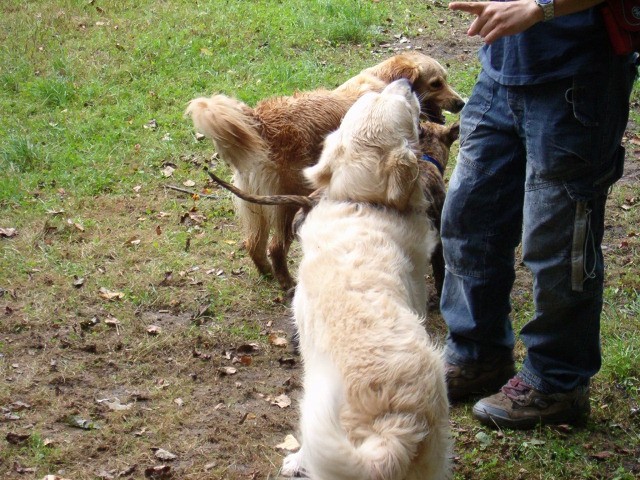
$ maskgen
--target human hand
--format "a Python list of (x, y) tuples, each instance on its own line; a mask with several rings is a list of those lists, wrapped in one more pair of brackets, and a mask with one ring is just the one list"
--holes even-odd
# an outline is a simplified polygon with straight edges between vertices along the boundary
[(467, 31), (467, 35), (471, 36), (478, 35), (483, 38), (484, 42), (489, 44), (502, 37), (519, 33), (526, 30), (536, 23), (542, 21), (544, 16), (541, 8), (532, 0), (517, 0), (513, 1), (453, 2), (448, 5), (451, 10), (457, 10), (476, 15), (474, 20)]

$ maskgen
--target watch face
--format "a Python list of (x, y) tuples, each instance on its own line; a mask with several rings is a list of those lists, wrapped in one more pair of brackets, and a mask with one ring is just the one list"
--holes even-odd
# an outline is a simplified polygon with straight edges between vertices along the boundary
[(553, 0), (537, 0), (537, 3), (540, 5), (547, 5), (553, 3)]

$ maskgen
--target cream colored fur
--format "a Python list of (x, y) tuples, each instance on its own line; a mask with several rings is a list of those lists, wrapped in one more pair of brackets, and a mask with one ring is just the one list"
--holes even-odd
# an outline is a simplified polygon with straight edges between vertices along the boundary
[(340, 128), (328, 137), (318, 164), (304, 171), (314, 188), (325, 188), (325, 195), (309, 214), (299, 233), (303, 253), (293, 305), (304, 365), (304, 396), (301, 406), (302, 450), (285, 458), (281, 474), (290, 475), (303, 471), (313, 480), (363, 479), (372, 480), (428, 479), (450, 479), (448, 405), (441, 354), (428, 337), (424, 326), (426, 300), (425, 271), (430, 253), (437, 241), (435, 230), (426, 215), (427, 204), (418, 179), (418, 160), (414, 152), (417, 146), (419, 105), (406, 80), (390, 83), (381, 93), (369, 93), (358, 100), (346, 115)]

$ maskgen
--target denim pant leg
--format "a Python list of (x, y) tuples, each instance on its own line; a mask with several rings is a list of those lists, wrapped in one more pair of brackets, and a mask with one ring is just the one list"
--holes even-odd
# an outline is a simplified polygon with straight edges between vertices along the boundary
[(525, 155), (523, 141), (518, 135), (508, 110), (506, 90), (481, 73), (470, 98), (462, 112), (459, 156), (449, 185), (442, 216), (441, 233), (446, 266), (444, 285), (441, 300), (441, 311), (448, 327), (448, 333), (445, 358), (453, 364), (471, 364), (500, 358), (511, 359), (514, 342), (514, 335), (509, 317), (511, 309), (509, 295), (515, 279), (514, 252), (520, 240), (524, 191)]
[(442, 218), (442, 237), (447, 265), (441, 310), (449, 328), (445, 356), (451, 363), (471, 363), (510, 354), (514, 342), (509, 320), (509, 293), (513, 283), (513, 254), (523, 222), (523, 259), (534, 275), (534, 316), (520, 333), (528, 352), (520, 375), (537, 389), (548, 392), (566, 391), (587, 383), (600, 367), (599, 321), (602, 304), (603, 268), (601, 246), (607, 188), (621, 176), (624, 151), (619, 145), (628, 117), (628, 105), (635, 69), (627, 59), (615, 57), (601, 75), (592, 74), (532, 87), (504, 87), (493, 84), (482, 72), (461, 118), (461, 139), (458, 163), (451, 180)]
[(532, 318), (521, 330), (520, 337), (528, 351), (519, 375), (529, 384), (544, 392), (568, 391), (580, 386), (586, 386), (601, 366), (600, 337), (600, 316), (603, 302), (604, 264), (601, 248), (607, 190), (621, 175), (625, 155), (620, 143), (627, 122), (629, 108), (628, 103), (635, 71), (623, 58), (612, 58), (611, 68), (601, 74), (584, 75), (542, 86), (524, 89), (524, 122), (526, 135), (527, 165), (523, 227), (523, 260), (533, 274), (535, 311)]

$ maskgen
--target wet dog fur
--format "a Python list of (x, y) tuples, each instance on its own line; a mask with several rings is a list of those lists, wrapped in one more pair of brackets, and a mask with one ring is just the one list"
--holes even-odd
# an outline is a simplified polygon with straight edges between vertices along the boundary
[[(447, 83), (446, 71), (434, 58), (414, 51), (393, 56), (377, 65), (367, 69), (333, 90), (321, 89), (262, 100), (253, 108), (233, 98), (223, 95), (215, 95), (209, 98), (196, 98), (189, 103), (186, 113), (190, 115), (197, 130), (213, 140), (220, 156), (232, 168), (234, 185), (249, 195), (308, 195), (313, 191), (304, 178), (302, 170), (317, 163), (325, 136), (337, 129), (344, 115), (357, 99), (367, 92), (378, 92), (391, 82), (400, 78), (408, 79), (420, 101), (423, 114), (438, 122), (443, 122), (442, 109), (458, 113), (465, 102)], [(243, 226), (245, 247), (260, 273), (275, 276), (282, 288), (288, 291), (294, 284), (287, 265), (288, 250), (293, 239), (292, 221), (297, 208), (289, 205), (261, 206), (238, 199), (235, 202), (236, 212)]]

